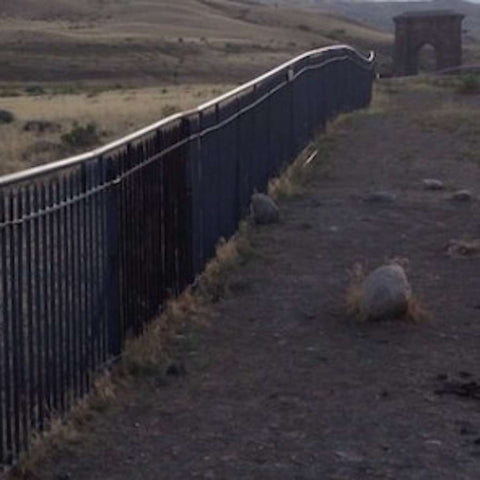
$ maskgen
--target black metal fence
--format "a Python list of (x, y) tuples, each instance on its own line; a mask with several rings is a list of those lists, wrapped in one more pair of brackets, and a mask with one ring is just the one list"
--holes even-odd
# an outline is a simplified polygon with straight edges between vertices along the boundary
[(126, 337), (140, 332), (144, 323), (159, 313), (167, 297), (177, 294), (196, 277), (213, 254), (218, 238), (231, 236), (247, 210), (253, 190), (264, 191), (269, 178), (294, 158), (333, 115), (369, 105), (373, 78), (373, 55), (366, 59), (350, 47), (342, 46), (311, 51), (235, 90), (192, 111), (173, 116), (93, 152), (0, 178), (0, 463), (10, 465), (27, 446), (32, 432), (44, 428), (52, 414), (65, 412), (91, 388), (93, 372), (120, 353)]

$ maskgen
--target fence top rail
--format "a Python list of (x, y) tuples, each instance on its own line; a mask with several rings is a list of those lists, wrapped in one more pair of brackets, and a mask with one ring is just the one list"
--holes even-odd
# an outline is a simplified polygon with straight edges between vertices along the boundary
[(193, 114), (198, 114), (246, 91), (277, 74), (305, 59), (319, 57), (328, 52), (341, 52), (347, 50), (353, 54), (367, 65), (373, 65), (376, 56), (372, 50), (367, 57), (348, 45), (336, 45), (308, 51), (294, 58), (240, 86), (192, 109), (174, 114), (127, 135), (102, 146), (84, 153), (56, 161), (37, 167), (27, 169), (0, 177), (0, 188), (21, 182), (30, 181), (40, 176), (51, 174), (60, 170), (74, 167), (84, 162), (98, 158), (112, 151), (122, 147), (174, 122)]

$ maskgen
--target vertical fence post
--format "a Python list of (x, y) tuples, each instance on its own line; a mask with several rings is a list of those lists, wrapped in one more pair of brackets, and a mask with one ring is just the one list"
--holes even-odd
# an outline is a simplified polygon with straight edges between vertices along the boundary
[(190, 169), (189, 154), (190, 155), (188, 138), (191, 136), (191, 126), (190, 117), (183, 117), (179, 127), (179, 133), (178, 137), (179, 141), (188, 141), (180, 151), (179, 163), (177, 183), (177, 190), (178, 202), (177, 206), (178, 228), (177, 236), (179, 256), (179, 283), (180, 291), (184, 290), (186, 286), (192, 282), (194, 277), (193, 260), (194, 251), (192, 243), (193, 233), (194, 215), (193, 210), (195, 206), (193, 202), (193, 190), (192, 173)]
[(0, 271), (2, 276), (0, 280), (0, 295), (2, 307), (0, 313), (2, 335), (0, 343), (1, 348), (0, 353), (0, 384), (1, 388), (0, 395), (0, 461), (6, 464), (8, 455), (8, 446), (9, 441), (8, 436), (9, 412), (7, 404), (8, 394), (8, 364), (6, 360), (8, 360), (8, 341), (5, 335), (5, 327), (8, 323), (6, 305), (8, 297), (7, 272), (7, 263), (6, 259), (8, 254), (6, 250), (7, 239), (6, 230), (6, 223), (7, 217), (5, 209), (5, 202), (4, 191), (0, 189), (0, 224), (3, 224), (0, 228), (0, 240), (2, 247), (0, 251)]
[(286, 72), (287, 80), (288, 99), (287, 114), (288, 119), (287, 120), (289, 128), (288, 127), (289, 135), (289, 147), (288, 158), (292, 158), (295, 153), (295, 112), (294, 107), (295, 103), (294, 86), (294, 72), (293, 67), (289, 67)]
[(107, 264), (106, 295), (105, 299), (106, 303), (109, 355), (116, 358), (120, 354), (122, 345), (122, 334), (120, 330), (120, 290), (119, 277), (120, 273), (119, 213), (118, 209), (119, 205), (119, 190), (120, 180), (118, 177), (118, 168), (116, 162), (110, 158), (106, 166), (106, 181), (108, 186), (106, 190), (106, 202), (105, 207), (106, 219), (106, 248)]
[(242, 213), (243, 207), (241, 198), (242, 188), (241, 169), (242, 153), (240, 133), (241, 115), (240, 116), (241, 104), (238, 94), (235, 97), (235, 112), (237, 116), (235, 120), (235, 197), (235, 223), (237, 226), (242, 217)]
[(196, 114), (189, 117), (189, 128), (190, 136), (194, 137), (186, 145), (185, 174), (187, 193), (188, 208), (190, 212), (190, 235), (191, 267), (192, 279), (202, 270), (203, 233), (201, 214), (202, 214), (201, 191), (201, 144), (199, 138), (194, 138), (200, 132), (200, 114)]

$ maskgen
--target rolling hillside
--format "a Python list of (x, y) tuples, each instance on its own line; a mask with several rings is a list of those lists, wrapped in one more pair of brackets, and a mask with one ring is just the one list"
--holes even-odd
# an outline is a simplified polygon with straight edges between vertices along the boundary
[[(336, 14), (354, 21), (358, 21), (383, 31), (393, 33), (394, 27), (393, 17), (407, 11), (414, 11), (434, 9), (449, 9), (457, 11), (466, 15), (463, 23), (464, 33), (463, 37), (464, 51), (464, 63), (480, 63), (480, 4), (462, 0), (404, 1), (395, 1), (329, 0), (278, 0), (281, 6), (293, 6), (324, 14)], [(258, 0), (271, 6), (276, 0)]]
[(229, 0), (89, 0), (79, 3), (72, 0), (4, 0), (0, 6), (0, 82), (11, 82), (40, 84), (46, 82), (98, 82), (134, 85), (206, 81), (211, 82), (242, 81), (296, 54), (315, 47), (336, 43), (350, 43), (363, 50), (377, 49), (386, 57), (390, 53), (391, 34), (335, 15), (293, 8), (269, 6)]

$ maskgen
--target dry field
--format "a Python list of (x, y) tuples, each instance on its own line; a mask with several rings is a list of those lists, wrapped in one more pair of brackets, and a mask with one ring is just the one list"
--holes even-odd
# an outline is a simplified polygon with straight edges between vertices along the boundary
[[(7, 124), (0, 124), (0, 174), (8, 173), (24, 168), (38, 165), (94, 147), (124, 135), (178, 111), (191, 108), (229, 89), (231, 85), (213, 85), (200, 84), (183, 86), (177, 85), (153, 88), (108, 90), (98, 92), (94, 89), (67, 94), (52, 94), (52, 89), (47, 89), (43, 95), (23, 95), (0, 98), (0, 107), (14, 114), (14, 121)], [(78, 140), (72, 137), (72, 133), (80, 133)]]
[(0, 122), (0, 175), (55, 160), (98, 145), (146, 125), (176, 111), (194, 106), (306, 50), (334, 43), (351, 43), (366, 51), (387, 49), (392, 36), (361, 24), (330, 15), (314, 14), (308, 9), (278, 8), (228, 0), (184, 0), (173, 2), (169, 0), (88, 0), (79, 4), (70, 0), (5, 0), (0, 7), (0, 108), (14, 115), (14, 122)]

